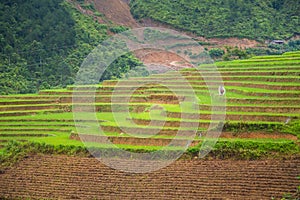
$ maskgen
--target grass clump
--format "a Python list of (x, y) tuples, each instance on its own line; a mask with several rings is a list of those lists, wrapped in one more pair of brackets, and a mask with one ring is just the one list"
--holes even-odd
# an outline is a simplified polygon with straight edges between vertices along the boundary
[(41, 153), (46, 154), (55, 154), (74, 155), (78, 155), (84, 156), (88, 155), (88, 151), (84, 147), (78, 146), (70, 146), (58, 145), (56, 146), (43, 143), (31, 142), (23, 142), (9, 141), (3, 150), (0, 155), (0, 169), (4, 169), (13, 165), (19, 161), (27, 157), (28, 155), (33, 154)]
[(298, 120), (293, 120), (289, 123), (282, 127), (282, 132), (292, 134), (297, 136), (300, 141), (300, 119), (296, 119)]
[[(275, 142), (270, 140), (268, 141), (243, 140), (242, 140), (238, 139), (231, 140), (219, 140), (208, 155), (208, 158), (221, 159), (225, 159), (248, 160), (255, 160), (267, 158), (274, 158), (295, 157), (299, 157), (300, 153), (300, 149), (297, 143), (293, 141), (285, 141)], [(197, 156), (202, 144), (200, 142), (197, 146), (189, 148), (187, 153), (192, 155)]]

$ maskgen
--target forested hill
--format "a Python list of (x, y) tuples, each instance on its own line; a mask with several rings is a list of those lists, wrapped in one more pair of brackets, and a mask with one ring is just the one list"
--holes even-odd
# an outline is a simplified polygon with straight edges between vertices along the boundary
[(180, 29), (193, 32), (200, 36), (209, 38), (214, 37), (234, 37), (247, 38), (259, 40), (270, 39), (286, 39), (296, 34), (300, 34), (300, 0), (131, 0), (130, 5), (132, 13), (136, 19), (150, 18), (168, 24)]
[[(123, 30), (123, 27), (114, 26), (112, 23), (106, 24), (102, 24), (95, 21), (95, 16), (84, 15), (71, 3), (64, 0), (2, 0), (0, 3), (0, 94), (21, 93), (36, 92), (40, 89), (46, 89), (52, 87), (62, 87), (73, 83), (75, 75), (83, 60), (91, 50), (107, 37), (108, 30), (113, 31)], [(122, 72), (139, 65), (139, 61), (130, 55), (120, 58), (120, 61), (116, 62), (113, 69), (109, 72), (105, 74), (104, 78), (108, 79), (120, 76)], [(96, 12), (92, 4), (88, 4), (78, 0), (76, 4), (86, 8), (93, 12), (98, 16), (102, 15)]]
[[(112, 21), (106, 19), (104, 14), (97, 12), (92, 1), (77, 0), (0, 0), (0, 94), (23, 93), (37, 92), (38, 90), (65, 86), (73, 83), (77, 72), (83, 60), (90, 52), (96, 46), (108, 37), (108, 33), (117, 33), (127, 29), (124, 27), (115, 25)], [(151, 18), (158, 21), (169, 24), (177, 28), (193, 32), (201, 36), (209, 37), (233, 37), (250, 38), (258, 40), (273, 39), (284, 39), (300, 33), (300, 4), (299, 0), (204, 0), (130, 0), (131, 11), (136, 19)], [(142, 64), (131, 54), (122, 57), (111, 65), (110, 70), (107, 70), (102, 79), (118, 78), (131, 69)], [(82, 13), (82, 9), (89, 12)]]

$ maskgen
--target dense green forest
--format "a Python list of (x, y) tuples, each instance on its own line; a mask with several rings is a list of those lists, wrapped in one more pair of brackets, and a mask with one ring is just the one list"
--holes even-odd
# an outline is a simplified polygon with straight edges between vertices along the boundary
[(150, 18), (160, 22), (166, 23), (180, 29), (193, 32), (198, 35), (208, 37), (234, 37), (247, 38), (259, 40), (270, 39), (285, 39), (300, 33), (300, 4), (299, 0), (216, 0), (131, 0), (130, 4), (133, 15), (136, 19)]
[[(118, 33), (124, 31), (127, 27), (117, 26), (112, 23), (106, 24), (101, 24), (95, 21), (94, 16), (83, 15), (70, 3), (65, 0), (1, 0), (0, 5), (0, 94), (23, 93), (32, 93), (42, 89), (65, 86), (73, 83), (77, 72), (83, 60), (94, 48), (108, 37), (107, 32)], [(178, 28), (193, 32), (206, 37), (246, 37), (258, 40), (271, 39), (284, 39), (300, 33), (300, 5), (299, 0), (268, 0), (264, 1), (252, 0), (170, 0), (130, 0), (131, 11), (136, 18), (140, 19), (149, 17), (158, 21), (166, 23)], [(115, 61), (104, 74), (100, 81), (124, 76), (129, 70), (136, 68), (142, 64), (131, 54), (127, 54)], [(299, 40), (285, 46), (275, 47), (270, 50), (254, 49), (247, 50), (247, 55), (279, 54), (287, 50), (299, 49)], [(220, 49), (214, 49), (209, 53), (216, 59), (236, 57), (244, 58), (245, 52), (236, 50), (238, 55), (227, 55)], [(82, 7), (94, 12), (95, 16), (104, 16), (97, 12), (91, 1), (76, 0)]]
[[(2, 0), (0, 3), (0, 94), (23, 93), (27, 93), (36, 92), (40, 89), (47, 89), (53, 87), (63, 87), (74, 82), (77, 72), (83, 60), (90, 52), (95, 47), (108, 37), (107, 32), (108, 29), (112, 30), (120, 28), (112, 25), (100, 24), (91, 17), (82, 14), (71, 4), (63, 0)], [(102, 79), (117, 78), (130, 69), (140, 65), (140, 62), (129, 53), (113, 63), (104, 75)]]

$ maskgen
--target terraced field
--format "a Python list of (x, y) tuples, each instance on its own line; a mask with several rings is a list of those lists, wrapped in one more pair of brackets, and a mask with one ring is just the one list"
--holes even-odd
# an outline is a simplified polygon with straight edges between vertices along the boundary
[[(212, 71), (209, 65), (203, 65), (200, 70), (192, 69), (185, 69), (180, 72), (180, 79), (177, 72), (169, 72), (141, 78), (133, 78), (117, 81), (105, 81), (101, 85), (74, 87), (70, 85), (67, 89), (41, 91), (37, 94), (0, 96), (0, 144), (3, 148), (10, 140), (42, 142), (54, 146), (63, 145), (84, 146), (80, 139), (84, 136), (85, 143), (101, 148), (105, 143), (102, 137), (106, 136), (113, 143), (122, 148), (154, 150), (167, 145), (173, 140), (178, 147), (188, 140), (192, 140), (191, 148), (198, 147), (201, 142), (211, 137), (212, 127), (217, 127), (224, 112), (221, 105), (212, 105), (211, 94), (216, 99), (221, 98), (218, 94), (218, 86), (215, 85), (218, 73)], [(208, 170), (208, 165), (215, 163), (203, 163), (196, 161), (191, 163), (179, 162), (171, 166), (171, 173), (161, 172), (166, 176), (176, 177), (174, 182), (190, 170), (194, 176), (188, 176), (188, 182), (182, 181), (182, 188), (171, 192), (172, 187), (159, 192), (170, 195), (181, 194), (183, 190), (187, 190), (199, 197), (218, 198), (231, 198), (249, 197), (249, 199), (265, 199), (291, 192), (295, 194), (298, 182), (295, 178), (300, 174), (299, 163), (299, 131), (290, 131), (289, 126), (299, 120), (300, 112), (300, 52), (292, 52), (277, 56), (256, 57), (246, 60), (216, 63), (222, 77), (226, 90), (226, 110), (225, 123), (219, 141), (222, 155), (213, 155), (218, 158), (227, 158), (239, 153), (241, 158), (247, 152), (251, 159), (265, 155), (293, 157), (291, 161), (285, 161), (282, 165), (276, 161), (275, 174), (267, 174), (263, 162), (258, 164), (242, 163), (244, 169), (236, 170), (233, 165), (227, 165), (230, 161), (217, 162), (223, 171), (214, 179), (215, 174)], [(35, 198), (56, 197), (75, 198), (97, 198), (94, 193), (71, 194), (63, 194), (54, 189), (60, 185), (59, 181), (45, 191), (40, 187), (35, 193), (36, 184), (41, 180), (31, 180), (26, 190), (14, 189), (14, 184), (18, 185), (28, 176), (19, 180), (10, 181), (6, 191), (0, 193), (15, 197), (19, 195), (23, 197), (31, 195)], [(52, 169), (61, 167), (47, 164), (63, 162), (58, 160), (73, 158), (55, 157), (47, 156), (42, 158), (36, 157), (28, 159), (21, 163), (19, 168), (12, 169), (1, 175), (0, 186), (6, 180), (10, 180), (10, 174), (16, 174), (31, 173), (32, 169), (31, 162), (42, 167), (38, 176), (49, 176), (50, 171), (43, 167), (48, 166)], [(74, 113), (91, 113), (91, 106), (96, 110), (97, 127), (93, 127), (96, 121), (83, 118), (81, 122), (74, 121)], [(199, 102), (191, 102), (182, 110), (179, 103), (189, 97), (191, 87)], [(234, 146), (237, 150), (227, 156), (221, 144)], [(167, 184), (159, 181), (157, 186), (148, 185), (149, 191), (158, 192), (160, 184)], [(118, 121), (118, 117), (123, 117), (126, 104), (130, 112), (122, 121)], [(137, 187), (135, 198), (143, 196), (144, 189)], [(199, 190), (200, 179), (216, 181), (207, 183)], [(86, 126), (94, 128), (90, 133), (79, 132)], [(159, 174), (154, 174), (149, 180), (154, 182), (160, 180)], [(74, 158), (80, 168), (85, 159)], [(102, 175), (108, 176), (113, 172), (103, 169)], [(100, 126), (105, 135), (95, 135)], [(107, 189), (105, 193), (122, 194), (115, 191)], [(76, 98), (77, 104), (72, 106), (72, 97)], [(221, 189), (225, 182), (233, 185)], [(134, 176), (134, 181), (141, 180), (141, 176)], [(236, 176), (236, 182), (223, 181), (227, 178), (235, 180)], [(72, 178), (77, 180), (83, 177), (77, 175)], [(198, 171), (198, 166), (203, 169), (203, 174)], [(170, 185), (174, 179), (166, 179)], [(179, 131), (182, 133), (179, 137), (175, 137)], [(213, 187), (220, 192), (213, 193)], [(57, 180), (67, 178), (58, 176)], [(207, 89), (213, 84), (212, 91)], [(179, 176), (183, 169), (187, 171)], [(197, 108), (198, 103), (200, 107), (200, 113)], [(192, 134), (196, 130), (196, 137)], [(243, 187), (238, 186), (239, 181)], [(231, 171), (230, 176), (226, 171)], [(226, 190), (228, 195), (223, 195)], [(22, 171), (23, 166), (26, 170)], [(256, 177), (259, 181), (255, 182)]]
[[(164, 127), (157, 136), (152, 138), (151, 146), (161, 146), (156, 144), (165, 144), (179, 127), (186, 128), (200, 123), (198, 128), (204, 135), (211, 121), (211, 100), (207, 85), (214, 82), (217, 73), (210, 70), (209, 66), (203, 66), (200, 71), (193, 69), (182, 70), (178, 81), (178, 73), (172, 72), (164, 74), (154, 75), (144, 78), (132, 78), (128, 80), (116, 81), (106, 81), (102, 85), (92, 86), (76, 87), (76, 92), (82, 96), (75, 95), (77, 99), (82, 98), (83, 100), (95, 94), (95, 108), (100, 125), (107, 135), (121, 143), (131, 146), (131, 140), (136, 145), (133, 138), (128, 141), (129, 134), (119, 135), (123, 132), (116, 123), (111, 111), (112, 105), (124, 106), (124, 99), (128, 98), (132, 118), (135, 123), (144, 126), (132, 128), (132, 132), (139, 132), (143, 135), (156, 128), (155, 125), (161, 124), (166, 120)], [(300, 117), (300, 52), (292, 52), (280, 56), (258, 57), (246, 60), (218, 63), (217, 65), (225, 85), (227, 102), (226, 109), (226, 121), (223, 137), (247, 137), (247, 127), (253, 134), (253, 130), (258, 130), (256, 136), (263, 138), (276, 138), (297, 140), (297, 135), (289, 135), (278, 132), (285, 123)], [(1, 96), (0, 105), (0, 127), (2, 146), (10, 139), (39, 141), (53, 144), (67, 144), (81, 145), (80, 142), (69, 139), (71, 132), (76, 133), (77, 131), (75, 127), (72, 112), (72, 105), (73, 85), (66, 89), (42, 91), (35, 95), (17, 95)], [(200, 114), (195, 116), (193, 109), (181, 111), (178, 105), (181, 97), (173, 93), (186, 89), (188, 94), (188, 89), (192, 88), (199, 100)], [(168, 118), (162, 117), (159, 109), (150, 117), (151, 106), (158, 104), (163, 107)], [(131, 96), (129, 94), (133, 88), (143, 83), (143, 87), (139, 87)], [(182, 77), (191, 85), (185, 86)], [(130, 128), (131, 124), (125, 122), (124, 126)], [(144, 127), (151, 122), (152, 126)], [(212, 92), (218, 93), (217, 88)], [(90, 104), (86, 102), (88, 109)], [(235, 134), (230, 134), (233, 130)], [(83, 109), (84, 105), (79, 106)], [(254, 137), (251, 139), (260, 139)], [(198, 140), (202, 138), (194, 138)]]

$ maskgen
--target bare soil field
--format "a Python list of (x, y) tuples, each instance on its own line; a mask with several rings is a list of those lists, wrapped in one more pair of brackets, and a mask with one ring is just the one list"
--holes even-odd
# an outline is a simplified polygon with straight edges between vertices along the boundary
[(72, 157), (66, 156), (35, 155), (27, 158), (0, 174), (0, 198), (23, 199), (27, 197), (34, 199), (148, 199), (270, 199), (273, 197), (278, 200), (284, 194), (290, 193), (296, 196), (296, 189), (300, 182), (297, 178), (300, 172), (300, 159), (288, 160), (240, 161), (227, 160), (223, 161), (213, 160), (209, 161), (201, 160), (179, 160), (167, 167), (153, 173), (141, 174), (130, 174), (114, 170), (102, 164), (97, 160), (93, 158)]

